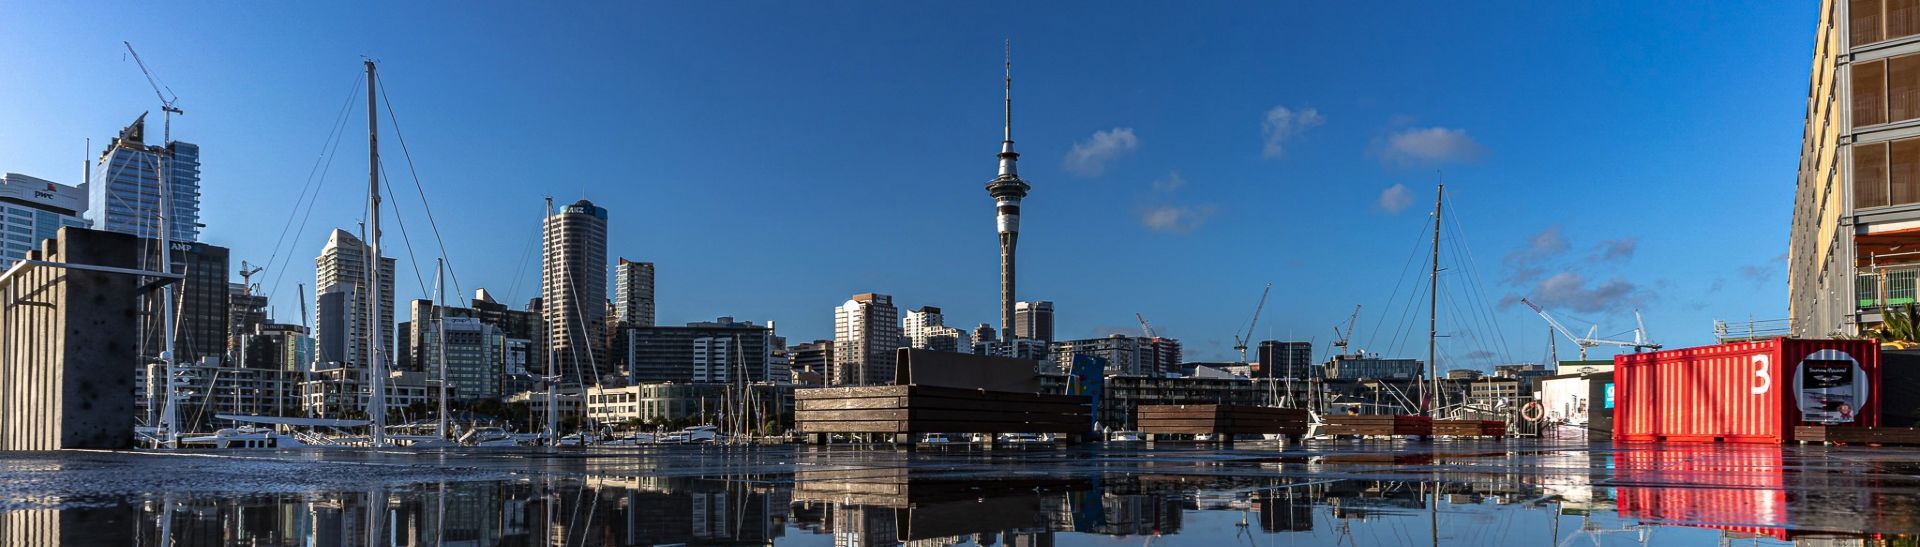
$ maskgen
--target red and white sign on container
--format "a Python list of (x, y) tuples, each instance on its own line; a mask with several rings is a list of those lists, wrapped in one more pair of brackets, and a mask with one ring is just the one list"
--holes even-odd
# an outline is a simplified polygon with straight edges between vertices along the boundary
[(1877, 342), (1865, 340), (1810, 340), (1780, 338), (1765, 340), (1615, 356), (1617, 392), (1615, 439), (1625, 441), (1708, 441), (1780, 443), (1791, 441), (1794, 426), (1813, 425), (1873, 427), (1879, 424), (1880, 351)]

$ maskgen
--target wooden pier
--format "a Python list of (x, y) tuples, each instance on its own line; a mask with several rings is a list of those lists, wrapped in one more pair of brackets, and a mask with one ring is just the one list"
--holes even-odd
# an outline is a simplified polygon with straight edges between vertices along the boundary
[(1336, 439), (1345, 438), (1379, 436), (1416, 436), (1426, 439), (1434, 435), (1434, 421), (1430, 418), (1422, 416), (1392, 415), (1354, 415), (1350, 416), (1329, 416), (1325, 418), (1324, 432)]
[(916, 441), (915, 435), (927, 433), (997, 433), (1064, 434), (1069, 442), (1081, 442), (1091, 431), (1092, 418), (1089, 398), (1085, 396), (1026, 393), (916, 385), (851, 387), (803, 389), (795, 391), (795, 425), (798, 432), (808, 436), (816, 444), (825, 444), (831, 434), (891, 434), (895, 443), (910, 444)]
[(1194, 405), (1144, 405), (1137, 408), (1137, 429), (1155, 442), (1163, 435), (1198, 435), (1209, 434), (1220, 435), (1220, 442), (1231, 444), (1234, 435), (1249, 434), (1282, 434), (1291, 442), (1299, 442), (1308, 432), (1309, 416), (1307, 410), (1243, 405), (1198, 404)]

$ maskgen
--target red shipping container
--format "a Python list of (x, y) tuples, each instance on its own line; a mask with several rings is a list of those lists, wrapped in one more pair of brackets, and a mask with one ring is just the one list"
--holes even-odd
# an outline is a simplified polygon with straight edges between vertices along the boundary
[(1614, 439), (1621, 441), (1712, 441), (1781, 443), (1791, 441), (1794, 426), (1813, 425), (1874, 427), (1880, 423), (1880, 352), (1877, 342), (1862, 340), (1810, 340), (1780, 338), (1765, 340), (1615, 356), (1616, 404)]

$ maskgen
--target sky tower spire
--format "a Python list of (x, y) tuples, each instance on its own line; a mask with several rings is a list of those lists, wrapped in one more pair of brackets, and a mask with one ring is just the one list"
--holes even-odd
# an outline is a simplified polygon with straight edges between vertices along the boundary
[(1004, 339), (1012, 340), (1015, 300), (1015, 259), (1019, 226), (1019, 213), (1020, 203), (1030, 189), (1030, 185), (1017, 176), (1016, 162), (1019, 154), (1014, 151), (1011, 135), (1011, 67), (1009, 38), (1006, 44), (1004, 91), (1004, 137), (999, 159), (999, 175), (985, 186), (995, 203), (1001, 258), (1000, 264), (1001, 288), (1001, 334)]

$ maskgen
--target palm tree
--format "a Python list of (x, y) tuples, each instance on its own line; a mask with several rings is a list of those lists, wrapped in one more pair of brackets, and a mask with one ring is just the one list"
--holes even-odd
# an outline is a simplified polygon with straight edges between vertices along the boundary
[(1920, 330), (1915, 323), (1916, 307), (1912, 302), (1898, 307), (1888, 308), (1883, 314), (1883, 320), (1880, 326), (1868, 332), (1867, 337), (1881, 342), (1883, 346), (1890, 346), (1896, 349), (1906, 349), (1920, 346)]

